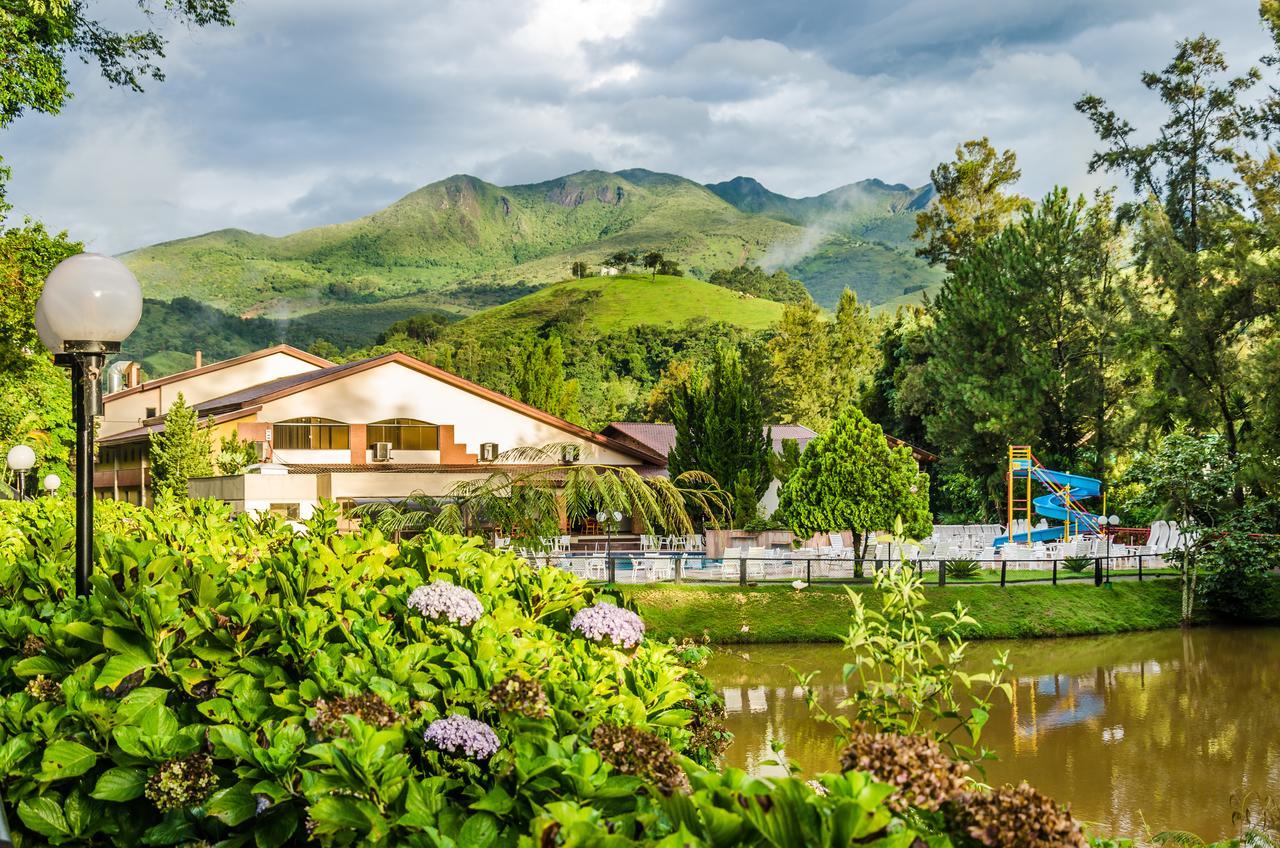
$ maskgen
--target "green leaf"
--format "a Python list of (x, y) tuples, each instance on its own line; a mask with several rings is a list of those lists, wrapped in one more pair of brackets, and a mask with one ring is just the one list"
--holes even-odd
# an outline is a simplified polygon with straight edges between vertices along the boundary
[(153, 845), (171, 845), (195, 839), (196, 833), (194, 825), (183, 817), (184, 813), (180, 812), (176, 814), (171, 813), (164, 820), (148, 829), (141, 837), (142, 844)]
[(23, 823), (33, 831), (48, 837), (70, 836), (71, 832), (68, 826), (60, 804), (55, 799), (56, 795), (43, 795), (36, 798), (22, 800), (18, 806), (18, 814)]
[(251, 791), (251, 785), (247, 782), (240, 782), (233, 786), (214, 793), (204, 807), (206, 813), (219, 819), (228, 826), (236, 826), (254, 816), (256, 812), (256, 800)]
[(78, 776), (85, 773), (94, 766), (98, 757), (92, 750), (78, 743), (67, 740), (61, 740), (52, 744), (46, 748), (41, 765), (41, 774), (37, 777), (42, 780), (55, 780)]
[(488, 791), (484, 797), (471, 805), (472, 810), (487, 811), (500, 816), (509, 812), (513, 806), (513, 801), (510, 795), (500, 786), (495, 785)]
[(254, 752), (255, 746), (247, 733), (239, 728), (228, 725), (219, 725), (208, 728), (209, 739), (217, 749), (224, 749), (240, 760), (250, 763), (256, 763), (257, 759)]
[(95, 625), (82, 621), (71, 621), (63, 625), (63, 630), (69, 634), (79, 639), (95, 644), (101, 644), (102, 640), (102, 629)]
[(152, 713), (164, 707), (164, 703), (169, 694), (167, 690), (154, 687), (139, 687), (122, 698), (117, 713), (117, 719), (120, 724), (144, 725)]
[(115, 802), (126, 802), (140, 797), (144, 792), (147, 776), (144, 769), (120, 766), (109, 769), (100, 776), (90, 796), (96, 799)]
[(96, 688), (115, 688), (128, 676), (149, 667), (153, 664), (149, 658), (126, 655), (114, 655), (108, 659), (99, 673), (94, 684)]
[(298, 811), (291, 805), (279, 805), (255, 821), (253, 831), (256, 848), (277, 848), (290, 840), (298, 826)]
[(41, 674), (48, 675), (57, 675), (60, 670), (60, 665), (50, 657), (41, 655), (22, 659), (13, 666), (13, 673), (19, 677), (33, 677)]
[(103, 645), (117, 655), (131, 657), (148, 666), (155, 661), (150, 648), (146, 643), (145, 638), (141, 633), (110, 629), (104, 629), (103, 634)]
[(463, 825), (458, 834), (458, 848), (488, 848), (496, 842), (498, 835), (498, 827), (496, 819), (490, 814), (482, 812), (469, 817)]

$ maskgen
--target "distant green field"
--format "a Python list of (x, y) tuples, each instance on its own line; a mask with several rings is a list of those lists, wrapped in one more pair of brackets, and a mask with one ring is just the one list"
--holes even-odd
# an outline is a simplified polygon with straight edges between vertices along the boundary
[(536, 330), (549, 322), (563, 324), (580, 323), (606, 333), (642, 326), (678, 327), (699, 320), (723, 321), (750, 330), (766, 329), (778, 321), (784, 308), (779, 303), (749, 296), (691, 278), (628, 274), (568, 281), (551, 285), (510, 303), (487, 310), (463, 320), (457, 327), (483, 337), (493, 334), (510, 334)]

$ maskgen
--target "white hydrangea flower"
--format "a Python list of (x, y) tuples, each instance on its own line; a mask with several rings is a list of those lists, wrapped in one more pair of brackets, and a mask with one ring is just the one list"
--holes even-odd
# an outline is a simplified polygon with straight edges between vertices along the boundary
[(644, 637), (645, 625), (638, 615), (628, 610), (608, 604), (598, 604), (581, 610), (571, 620), (571, 629), (579, 633), (586, 638), (598, 642), (608, 640), (615, 646), (630, 648), (638, 644)]
[(464, 756), (473, 760), (486, 760), (498, 751), (501, 746), (496, 733), (490, 726), (478, 720), (460, 715), (451, 715), (432, 722), (424, 733), (424, 740), (440, 750), (450, 754)]
[(445, 619), (456, 626), (470, 626), (484, 614), (484, 608), (474, 593), (464, 587), (442, 581), (433, 581), (413, 590), (408, 599), (408, 606), (419, 612), (423, 617), (435, 620)]

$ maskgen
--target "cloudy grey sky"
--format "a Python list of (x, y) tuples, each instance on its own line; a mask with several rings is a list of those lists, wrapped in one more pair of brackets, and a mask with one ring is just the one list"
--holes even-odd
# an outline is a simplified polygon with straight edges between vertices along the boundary
[[(277, 234), (366, 214), (425, 183), (462, 171), (502, 184), (537, 181), (584, 168), (648, 167), (711, 182), (746, 174), (785, 194), (808, 195), (869, 176), (918, 186), (959, 141), (982, 134), (1017, 151), (1024, 169), (1023, 191), (1034, 195), (1059, 182), (1084, 191), (1099, 183), (1084, 168), (1094, 139), (1070, 104), (1085, 90), (1104, 95), (1140, 126), (1150, 126), (1160, 112), (1138, 81), (1140, 71), (1164, 67), (1178, 38), (1205, 31), (1222, 39), (1235, 67), (1256, 62), (1268, 47), (1252, 0), (982, 0), (552, 0), (239, 0), (236, 27), (221, 31), (171, 28), (166, 80), (140, 95), (107, 87), (90, 68), (73, 68), (77, 96), (60, 117), (25, 116), (0, 137), (0, 152), (15, 171), (9, 194), (17, 209), (85, 240), (93, 250), (113, 252), (226, 226)], [(118, 20), (130, 22), (128, 0), (107, 0)]]

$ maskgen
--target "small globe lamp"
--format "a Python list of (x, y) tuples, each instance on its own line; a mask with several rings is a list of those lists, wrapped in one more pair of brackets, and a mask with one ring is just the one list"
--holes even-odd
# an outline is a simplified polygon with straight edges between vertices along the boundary
[(61, 480), (58, 475), (52, 473), (45, 476), (43, 480), (43, 487), (47, 495), (53, 496), (61, 486)]
[(125, 265), (111, 256), (82, 252), (60, 262), (47, 277), (36, 311), (35, 327), (43, 344), (54, 354), (55, 362), (69, 369), (73, 386), (73, 413), (77, 434), (75, 450), (75, 490), (77, 507), (76, 560), (76, 594), (87, 597), (92, 570), (93, 530), (93, 465), (94, 421), (101, 411), (100, 377), (108, 355), (120, 352), (122, 342), (131, 334), (140, 320), (143, 302), (140, 284)]
[(18, 501), (25, 500), (25, 483), (27, 474), (34, 466), (36, 457), (32, 448), (26, 445), (20, 444), (12, 447), (7, 453), (6, 462), (8, 469), (14, 472), (17, 478), (16, 491)]

